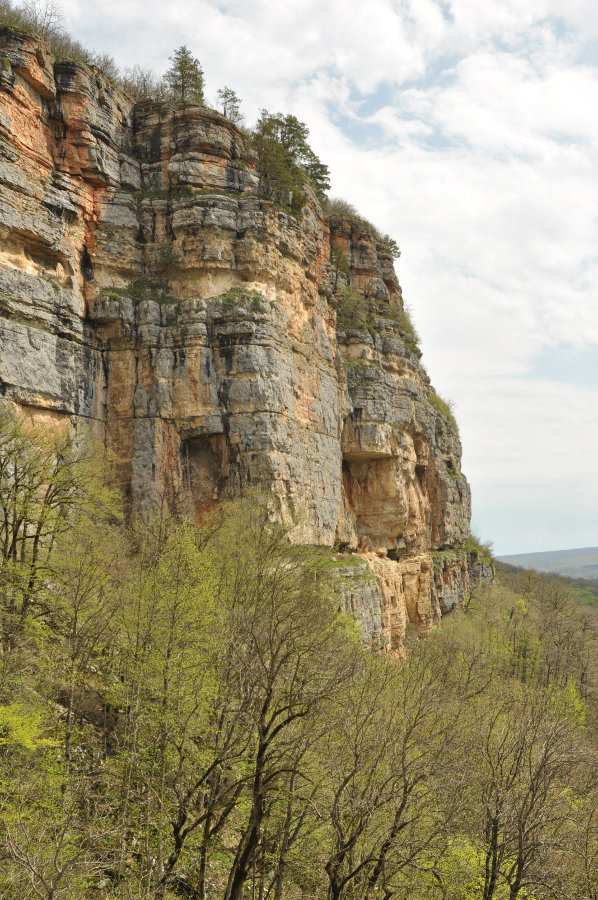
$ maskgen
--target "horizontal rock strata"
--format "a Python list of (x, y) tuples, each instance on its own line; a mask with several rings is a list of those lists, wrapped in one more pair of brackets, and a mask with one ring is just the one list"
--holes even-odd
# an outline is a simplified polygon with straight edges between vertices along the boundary
[(113, 450), (119, 480), (135, 512), (165, 506), (197, 519), (217, 503), (256, 487), (264, 489), (295, 540), (360, 552), (363, 562), (351, 567), (343, 585), (345, 607), (360, 617), (368, 642), (399, 653), (407, 621), (425, 627), (462, 600), (469, 590), (472, 563), (461, 548), (469, 533), (469, 487), (460, 470), (461, 446), (450, 417), (436, 404), (406, 317), (389, 250), (368, 224), (327, 217), (313, 195), (297, 219), (284, 204), (259, 196), (255, 156), (244, 134), (216, 111), (148, 103), (135, 105), (96, 68), (54, 60), (41, 40), (10, 28), (0, 30), (0, 395), (21, 409), (88, 430)]

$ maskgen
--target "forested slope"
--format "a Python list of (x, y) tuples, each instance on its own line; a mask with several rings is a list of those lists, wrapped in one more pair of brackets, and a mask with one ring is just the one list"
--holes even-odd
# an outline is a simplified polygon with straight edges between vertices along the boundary
[(59, 434), (53, 441), (2, 412), (0, 563), (2, 614), (0, 670), (0, 896), (6, 900), (188, 898), (439, 898), (597, 897), (598, 825), (597, 813), (598, 661), (596, 611), (578, 607), (562, 588), (531, 577), (516, 586), (482, 588), (423, 640), (414, 629), (404, 662), (365, 650), (353, 621), (338, 614), (339, 568), (328, 550), (291, 545), (256, 497), (222, 508), (197, 529), (170, 518), (155, 518), (127, 529), (103, 464)]
[(598, 577), (598, 548), (591, 547), (558, 551), (553, 551), (505, 556), (499, 558), (504, 564), (545, 572), (549, 572), (571, 578), (578, 578), (595, 581)]
[[(542, 581), (548, 585), (557, 584), (574, 596), (578, 603), (594, 606), (598, 606), (598, 580), (590, 578), (576, 577), (545, 572), (532, 569), (533, 577)], [(522, 578), (529, 579), (531, 571), (522, 567), (510, 565), (496, 560), (495, 565), (502, 578), (503, 582), (519, 584)]]

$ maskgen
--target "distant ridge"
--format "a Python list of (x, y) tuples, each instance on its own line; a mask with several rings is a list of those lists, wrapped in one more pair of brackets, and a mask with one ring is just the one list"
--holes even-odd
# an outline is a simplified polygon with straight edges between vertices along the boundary
[(498, 556), (497, 559), (507, 564), (535, 570), (542, 572), (549, 572), (573, 577), (598, 580), (598, 547), (591, 547), (565, 550)]

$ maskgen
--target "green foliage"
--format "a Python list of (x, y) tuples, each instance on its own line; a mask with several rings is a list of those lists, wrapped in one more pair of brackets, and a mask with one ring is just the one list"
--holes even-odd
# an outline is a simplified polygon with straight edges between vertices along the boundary
[(468, 538), (464, 543), (463, 548), (467, 553), (474, 554), (480, 557), (491, 560), (494, 557), (492, 552), (493, 546), (491, 541), (482, 541), (478, 535), (472, 530)]
[(557, 576), (558, 579), (562, 578), (566, 587), (580, 604), (598, 607), (598, 581), (579, 578), (571, 578), (567, 576)]
[(143, 188), (137, 192), (136, 196), (139, 200), (148, 199), (164, 200), (168, 199), (168, 192), (163, 190), (156, 190), (149, 188)]
[(220, 301), (226, 310), (230, 310), (248, 301), (252, 312), (259, 312), (264, 310), (264, 307), (268, 302), (262, 294), (256, 291), (239, 286), (230, 289), (224, 293), (207, 298), (208, 301), (215, 300)]
[(389, 235), (381, 233), (373, 224), (359, 213), (355, 206), (341, 198), (329, 198), (325, 205), (326, 212), (330, 220), (334, 221), (354, 223), (363, 227), (381, 245), (381, 249), (386, 252), (394, 259), (400, 258), (401, 252), (396, 240)]
[(34, 714), (20, 703), (14, 702), (0, 707), (0, 753), (20, 748), (31, 751), (48, 742), (42, 737), (43, 731), (40, 716)]
[(165, 244), (159, 248), (157, 264), (156, 265), (156, 274), (159, 278), (166, 279), (181, 271), (181, 257), (171, 244)]
[[(436, 864), (436, 871), (438, 880), (455, 900), (478, 900), (484, 893), (484, 881), (482, 875), (484, 868), (484, 851), (465, 836), (458, 835), (455, 837), (449, 837), (445, 850), (440, 859)], [(503, 890), (496, 894), (496, 900), (506, 900), (508, 894)]]
[(337, 318), (337, 326), (343, 330), (365, 328), (371, 323), (371, 315), (370, 304), (367, 298), (361, 293), (347, 287), (342, 290), (338, 301)]
[[(37, 896), (50, 900), (85, 900), (93, 894), (113, 900), (210, 896), (222, 900), (256, 897), (289, 900), (305, 895), (346, 900), (391, 897), (521, 900), (530, 896), (594, 896), (598, 840), (595, 750), (598, 734), (598, 625), (591, 609), (580, 609), (561, 584), (526, 573), (513, 576), (517, 591), (499, 584), (475, 592), (464, 610), (456, 611), (424, 639), (415, 627), (407, 636), (407, 658), (371, 654), (362, 646), (357, 628), (337, 609), (352, 601), (338, 569), (366, 566), (358, 556), (292, 544), (270, 515), (268, 500), (256, 494), (219, 509), (198, 526), (154, 516), (125, 529), (102, 467), (70, 446), (64, 434), (42, 434), (7, 412), (0, 441), (1, 508), (6, 549), (2, 561), (4, 606), (31, 575), (33, 523), (44, 520), (36, 568), (36, 587), (22, 622), (5, 617), (0, 667), (0, 893), (7, 900)], [(59, 504), (44, 512), (48, 486)], [(64, 453), (71, 473), (61, 471)]]
[(289, 195), (291, 208), (296, 215), (300, 212), (306, 201), (303, 188), (307, 180), (311, 182), (319, 197), (323, 197), (325, 192), (329, 187), (329, 170), (316, 156), (307, 141), (309, 133), (308, 127), (293, 115), (272, 114), (263, 109), (252, 133), (252, 139), (258, 158), (259, 191), (269, 197), (276, 199)]
[(346, 369), (361, 372), (372, 369), (378, 372), (383, 369), (380, 363), (372, 360), (360, 358), (356, 359), (344, 358), (343, 363)]
[(420, 340), (419, 335), (415, 327), (410, 310), (403, 305), (397, 312), (397, 322), (402, 331), (407, 338), (409, 342), (416, 346), (418, 345)]
[(103, 505), (112, 501), (99, 490), (98, 480), (100, 476), (89, 453), (77, 445), (71, 434), (63, 430), (52, 436), (39, 428), (29, 427), (8, 407), (1, 406), (0, 411), (0, 587), (2, 594), (0, 640), (9, 645), (24, 628), (29, 618), (35, 611), (45, 586), (44, 580), (51, 568), (53, 551), (60, 536), (68, 528), (69, 517), (93, 498)]
[(334, 289), (336, 289), (338, 284), (339, 275), (347, 279), (350, 274), (350, 264), (346, 255), (341, 248), (333, 244), (331, 248), (331, 264), (335, 274)]
[(163, 304), (173, 304), (179, 302), (179, 298), (175, 297), (171, 291), (170, 282), (181, 270), (181, 257), (171, 244), (167, 243), (158, 246), (154, 262), (151, 267), (151, 273), (135, 280), (125, 287), (102, 288), (99, 295), (116, 298), (128, 298), (136, 305), (142, 302), (151, 301)]
[[(389, 325), (398, 326), (406, 345), (412, 349), (416, 347), (419, 339), (408, 312), (401, 306), (392, 306), (388, 304), (377, 302), (368, 295), (345, 286), (341, 289), (336, 298), (337, 314), (337, 328), (345, 331), (353, 329), (365, 331), (374, 334), (388, 329)], [(337, 263), (339, 267), (338, 272), (342, 263), (342, 255)]]
[(381, 244), (382, 243), (384, 249), (391, 255), (393, 259), (398, 259), (401, 255), (400, 249), (396, 240), (389, 235), (386, 234), (382, 236)]
[(217, 90), (218, 103), (218, 107), (225, 117), (237, 125), (242, 125), (243, 121), (243, 116), (240, 110), (241, 100), (234, 90), (226, 86)]
[(459, 433), (458, 426), (454, 413), (452, 401), (442, 398), (432, 387), (428, 394), (427, 399), (431, 406), (446, 419), (458, 436)]
[(203, 71), (198, 59), (193, 56), (186, 46), (182, 44), (170, 58), (171, 64), (165, 75), (164, 80), (173, 99), (184, 106), (189, 105), (204, 105), (204, 78)]
[[(589, 606), (598, 607), (598, 581), (584, 578), (558, 575), (552, 573), (534, 572), (536, 578), (547, 585), (558, 585), (572, 595), (578, 603)], [(529, 571), (521, 567), (516, 567), (497, 560), (497, 568), (503, 580), (517, 585), (521, 579), (529, 575)]]

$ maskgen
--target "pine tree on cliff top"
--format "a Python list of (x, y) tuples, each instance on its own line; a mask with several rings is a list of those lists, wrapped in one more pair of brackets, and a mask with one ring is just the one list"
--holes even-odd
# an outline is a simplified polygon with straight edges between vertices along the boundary
[(193, 104), (204, 105), (204, 74), (198, 59), (194, 58), (186, 46), (183, 45), (169, 58), (172, 64), (165, 75), (165, 81), (175, 100), (185, 105)]
[(253, 131), (253, 145), (258, 157), (259, 190), (267, 196), (274, 196), (288, 190), (293, 196), (292, 207), (297, 213), (305, 203), (305, 197), (302, 190), (307, 175), (321, 198), (330, 187), (328, 167), (321, 162), (310, 147), (307, 141), (309, 134), (308, 126), (292, 115), (273, 114), (263, 108)]
[(240, 125), (243, 123), (243, 115), (240, 110), (241, 100), (234, 90), (226, 86), (217, 90), (218, 105), (224, 116), (235, 124)]

